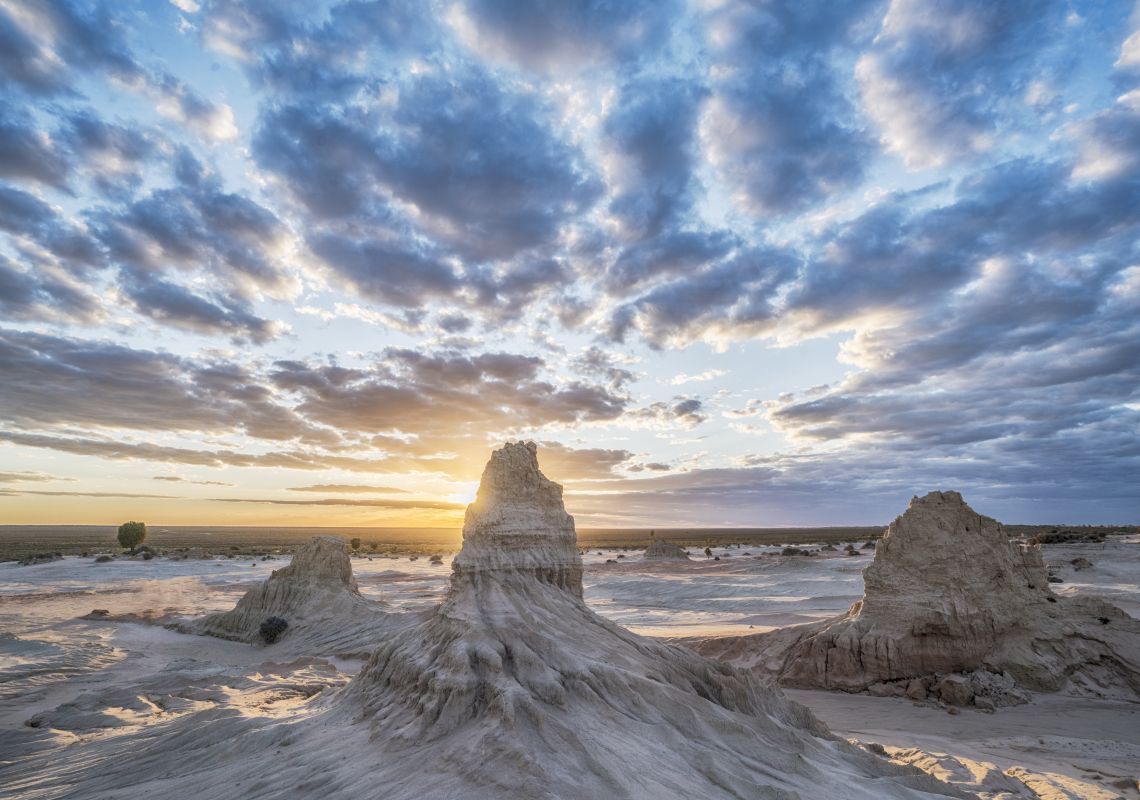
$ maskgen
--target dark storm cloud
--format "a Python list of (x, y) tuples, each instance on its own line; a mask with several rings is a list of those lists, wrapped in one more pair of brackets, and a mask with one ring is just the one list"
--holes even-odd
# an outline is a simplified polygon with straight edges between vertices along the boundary
[(983, 151), (994, 144), (1001, 120), (1017, 113), (1033, 80), (1048, 80), (1052, 77), (1042, 64), (1049, 54), (1049, 47), (1065, 29), (1064, 19), (1069, 10), (1069, 3), (1027, 0), (993, 3), (982, 0), (954, 0), (938, 4), (936, 11), (920, 0), (893, 0), (871, 48), (860, 59), (857, 68), (864, 108), (881, 127), (884, 143), (913, 167), (937, 166), (957, 157)]
[(657, 48), (668, 33), (668, 22), (680, 13), (676, 3), (671, 0), (647, 4), (633, 0), (568, 0), (552, 3), (522, 3), (511, 0), (468, 0), (463, 9), (475, 28), (476, 45), (484, 55), (494, 58), (503, 54), (523, 66), (535, 69), (579, 68), (583, 65), (618, 59), (633, 59)]
[(837, 5), (823, 0), (782, 4), (733, 1), (713, 11), (709, 23), (718, 73), (705, 123), (710, 154), (727, 182), (737, 190), (740, 201), (752, 212), (760, 217), (800, 210), (858, 183), (873, 149), (840, 82), (836, 59), (842, 58), (860, 32), (860, 23), (876, 3), (856, 2)]

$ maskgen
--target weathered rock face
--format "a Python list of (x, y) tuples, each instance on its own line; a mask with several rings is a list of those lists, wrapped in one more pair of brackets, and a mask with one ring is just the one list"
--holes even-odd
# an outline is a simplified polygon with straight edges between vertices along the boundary
[[(477, 499), (467, 514), (462, 552), (454, 561), (449, 596), (431, 617), (385, 638), (355, 678), (344, 689), (325, 691), (288, 714), (191, 715), (164, 724), (162, 738), (153, 746), (103, 736), (76, 758), (61, 765), (54, 740), (34, 785), (45, 796), (80, 796), (61, 791), (82, 782), (85, 797), (141, 796), (161, 785), (192, 785), (196, 796), (213, 800), (312, 797), (340, 800), (381, 795), (387, 800), (522, 798), (584, 800), (598, 798), (844, 798), (848, 800), (914, 800), (965, 795), (911, 768), (894, 765), (830, 735), (814, 716), (750, 673), (699, 656), (689, 650), (641, 638), (593, 613), (581, 599), (581, 573), (572, 521), (562, 506), (560, 489), (539, 472), (533, 444), (511, 444), (493, 454)], [(325, 583), (338, 586), (338, 597), (353, 595), (341, 569), (328, 569)], [(267, 588), (248, 603), (260, 612), (282, 608), (255, 599), (294, 592)], [(294, 615), (308, 605), (287, 602)]]
[(645, 560), (668, 561), (686, 561), (690, 560), (687, 552), (679, 546), (661, 539), (654, 539), (646, 550), (644, 556)]
[[(957, 492), (935, 492), (912, 500), (906, 512), (890, 525), (864, 575), (865, 595), (844, 617), (760, 635), (703, 642), (700, 651), (774, 675), (784, 685), (857, 691), (897, 681), (904, 692), (911, 691), (913, 678), (941, 676), (924, 687), (933, 695), (956, 705), (1003, 682), (983, 679), (984, 675), (1004, 676), (1011, 685), (1033, 690), (1055, 691), (1071, 680), (1075, 687), (1098, 692), (1140, 692), (1140, 624), (1115, 607), (1094, 598), (1054, 597), (1038, 547), (1011, 542), (999, 522), (974, 512)], [(974, 673), (969, 688), (944, 679), (945, 673)]]
[(231, 611), (208, 615), (200, 619), (176, 623), (172, 627), (183, 632), (208, 635), (248, 642), (258, 641), (261, 624), (273, 616), (283, 619), (289, 624), (280, 641), (292, 643), (293, 649), (308, 653), (323, 652), (368, 654), (378, 641), (377, 632), (392, 620), (379, 604), (361, 596), (353, 575), (347, 545), (342, 538), (331, 536), (317, 536), (297, 551), (289, 565), (272, 573), (268, 579), (248, 591)]
[(525, 572), (527, 577), (564, 589), (578, 597), (582, 595), (582, 563), (578, 552), (573, 518), (565, 511), (561, 486), (547, 479), (538, 469), (536, 444), (529, 442), (508, 445), (494, 452), (484, 471), (476, 498), (466, 511), (463, 532), (463, 546), (453, 563), (453, 592), (467, 583), (497, 582)]
[[(790, 702), (746, 672), (638, 636), (594, 614), (581, 599), (581, 566), (572, 519), (563, 508), (560, 488), (539, 472), (534, 444), (508, 444), (491, 456), (476, 500), (466, 514), (463, 549), (455, 559), (449, 596), (432, 619), (398, 634), (379, 648), (339, 701), (339, 707), (371, 722), (372, 737), (385, 751), (381, 760), (397, 797), (421, 797), (446, 784), (449, 796), (541, 797), (656, 796), (779, 796), (910, 797), (919, 784), (938, 797), (946, 787), (895, 772), (893, 767), (833, 739), (807, 709)], [(630, 774), (637, 775), (636, 791), (628, 791)]]

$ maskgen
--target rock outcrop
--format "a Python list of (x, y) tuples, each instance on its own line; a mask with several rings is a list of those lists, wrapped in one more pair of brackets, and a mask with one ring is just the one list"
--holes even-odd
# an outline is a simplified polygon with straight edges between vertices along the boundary
[(705, 641), (697, 647), (703, 653), (774, 676), (783, 685), (937, 698), (954, 705), (999, 705), (1025, 698), (1020, 690), (1053, 691), (1063, 688), (1107, 694), (1140, 694), (1140, 622), (1098, 598), (1056, 596), (1051, 591), (1039, 547), (1011, 541), (999, 522), (974, 512), (957, 492), (935, 492), (912, 500), (906, 512), (890, 524), (864, 574), (864, 596), (846, 615), (821, 622), (757, 635)]
[(449, 594), (431, 617), (387, 637), (347, 687), (326, 690), (287, 710), (221, 716), (207, 712), (179, 717), (142, 744), (104, 737), (83, 745), (82, 757), (60, 764), (60, 747), (48, 740), (31, 782), (41, 796), (63, 796), (80, 784), (86, 797), (141, 797), (192, 779), (195, 796), (212, 800), (318, 797), (329, 800), (382, 796), (387, 800), (518, 798), (581, 800), (600, 798), (843, 798), (847, 800), (910, 800), (967, 796), (914, 768), (891, 763), (830, 734), (812, 714), (751, 673), (699, 656), (690, 650), (642, 638), (596, 615), (582, 600), (582, 567), (571, 517), (565, 512), (560, 488), (539, 471), (534, 443), (519, 443), (496, 450), (486, 468), (477, 500), (467, 509), (462, 550), (453, 562)]
[(654, 561), (686, 561), (690, 560), (689, 555), (682, 547), (661, 539), (654, 539), (647, 548), (643, 556), (645, 560)]
[(173, 623), (170, 627), (183, 632), (248, 642), (262, 642), (261, 625), (271, 618), (281, 618), (288, 624), (279, 638), (292, 649), (305, 654), (368, 655), (381, 638), (381, 631), (401, 621), (385, 612), (380, 603), (363, 598), (354, 578), (346, 541), (336, 536), (317, 536), (298, 549), (289, 565), (273, 572), (268, 579), (248, 591), (231, 611), (207, 615), (198, 619)]
[(395, 797), (417, 798), (447, 784), (449, 795), (512, 797), (687, 796), (815, 796), (874, 797), (919, 796), (912, 787), (923, 785), (937, 797), (940, 784), (924, 782), (831, 737), (808, 710), (787, 700), (748, 673), (636, 635), (596, 615), (582, 600), (582, 570), (572, 518), (564, 510), (561, 488), (539, 472), (534, 443), (509, 444), (493, 454), (465, 519), (462, 550), (455, 559), (448, 597), (431, 619), (392, 638), (380, 647), (337, 703), (370, 723), (373, 740), (384, 743), (383, 764)]

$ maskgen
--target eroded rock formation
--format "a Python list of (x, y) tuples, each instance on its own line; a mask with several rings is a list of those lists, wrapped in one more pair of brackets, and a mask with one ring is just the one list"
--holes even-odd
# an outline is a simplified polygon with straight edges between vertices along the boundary
[(690, 560), (687, 552), (682, 547), (661, 539), (654, 539), (647, 548), (644, 555), (644, 560), (657, 561), (686, 561)]
[(362, 597), (354, 578), (346, 542), (336, 536), (317, 536), (296, 551), (289, 565), (273, 572), (268, 579), (248, 591), (231, 611), (207, 615), (199, 619), (174, 623), (171, 627), (184, 632), (249, 642), (261, 641), (261, 626), (271, 618), (284, 619), (288, 625), (279, 638), (300, 652), (368, 655), (379, 640), (378, 631), (395, 623), (394, 616), (385, 613), (381, 604)]
[(374, 739), (388, 742), (384, 763), (400, 775), (398, 797), (421, 797), (440, 784), (440, 775), (419, 768), (426, 761), (450, 771), (451, 793), (472, 790), (482, 796), (584, 797), (613, 796), (790, 796), (796, 790), (811, 796), (877, 797), (916, 796), (912, 787), (921, 785), (937, 796), (941, 785), (902, 773), (831, 737), (809, 711), (759, 683), (754, 676), (681, 649), (644, 639), (594, 614), (582, 600), (581, 567), (572, 518), (564, 511), (561, 488), (539, 472), (534, 443), (509, 444), (493, 454), (465, 520), (463, 548), (455, 560), (449, 595), (433, 618), (392, 638), (378, 649), (339, 702), (370, 721)]
[(906, 512), (890, 524), (864, 574), (865, 594), (843, 617), (751, 636), (710, 640), (699, 644), (699, 651), (773, 676), (786, 686), (824, 688), (937, 698), (954, 705), (973, 704), (989, 707), (1023, 699), (1019, 690), (1055, 691), (1065, 686), (1097, 693), (1140, 693), (1140, 623), (1115, 607), (1096, 598), (1054, 596), (1038, 546), (1012, 542), (999, 522), (974, 512), (957, 492), (935, 492), (912, 500)]
[(431, 617), (385, 638), (362, 670), (343, 689), (330, 689), (277, 713), (261, 705), (247, 714), (190, 713), (160, 727), (144, 740), (121, 744), (109, 736), (90, 741), (77, 759), (46, 736), (30, 777), (20, 777), (44, 796), (67, 796), (72, 787), (82, 786), (85, 797), (144, 797), (191, 778), (195, 796), (204, 800), (263, 800), (289, 796), (335, 800), (382, 796), (387, 800), (435, 798), (539, 798), (546, 800), (613, 798), (844, 798), (848, 800), (914, 800), (965, 795), (911, 767), (893, 764), (831, 735), (813, 715), (752, 674), (700, 656), (689, 650), (642, 638), (594, 614), (582, 600), (582, 571), (572, 519), (564, 510), (560, 488), (540, 473), (534, 444), (521, 442), (496, 450), (486, 468), (478, 497), (466, 514), (463, 549), (454, 561), (448, 597)]

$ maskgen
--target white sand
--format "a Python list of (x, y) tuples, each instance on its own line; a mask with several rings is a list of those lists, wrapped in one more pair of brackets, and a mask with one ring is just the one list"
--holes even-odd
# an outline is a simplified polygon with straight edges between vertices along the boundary
[[(19, 636), (0, 640), (0, 797), (42, 797), (34, 785), (21, 784), (36, 754), (82, 741), (140, 735), (192, 710), (214, 709), (223, 727), (238, 717), (304, 716), (313, 704), (307, 697), (322, 687), (340, 687), (361, 665), (321, 656), (274, 667), (273, 649), (174, 633), (155, 626), (76, 620), (97, 607), (119, 614), (151, 612), (193, 614), (229, 609), (246, 589), (285, 561), (122, 561), (94, 566), (90, 559), (67, 558), (62, 561), (27, 567), (0, 563), (0, 634)], [(993, 764), (997, 774), (1022, 768), (1017, 786), (1036, 785), (1042, 797), (1062, 788), (1074, 797), (1140, 796), (1113, 783), (1137, 775), (1140, 758), (1140, 708), (1117, 703), (1053, 696), (994, 714), (967, 712), (954, 716), (899, 700), (799, 691), (793, 696), (815, 710), (839, 735)], [(779, 548), (718, 548), (720, 563), (698, 556), (690, 563), (644, 564), (633, 551), (617, 565), (603, 563), (622, 551), (593, 550), (583, 557), (585, 597), (594, 611), (638, 633), (665, 636), (758, 630), (836, 614), (860, 596), (867, 557), (756, 557)], [(1140, 543), (1115, 539), (1104, 545), (1070, 545), (1046, 548), (1046, 561), (1061, 563), (1085, 555), (1095, 566), (1079, 572), (1062, 566), (1058, 592), (1103, 593), (1134, 616), (1140, 611)], [(377, 558), (352, 561), (362, 593), (402, 610), (424, 611), (441, 601), (450, 573), (450, 557), (444, 564)], [(918, 765), (956, 775), (945, 760)], [(94, 720), (111, 718), (116, 728), (83, 728)], [(46, 727), (31, 728), (23, 723), (45, 713)], [(53, 727), (59, 721), (81, 725), (76, 732)], [(55, 720), (49, 714), (66, 705)]]

